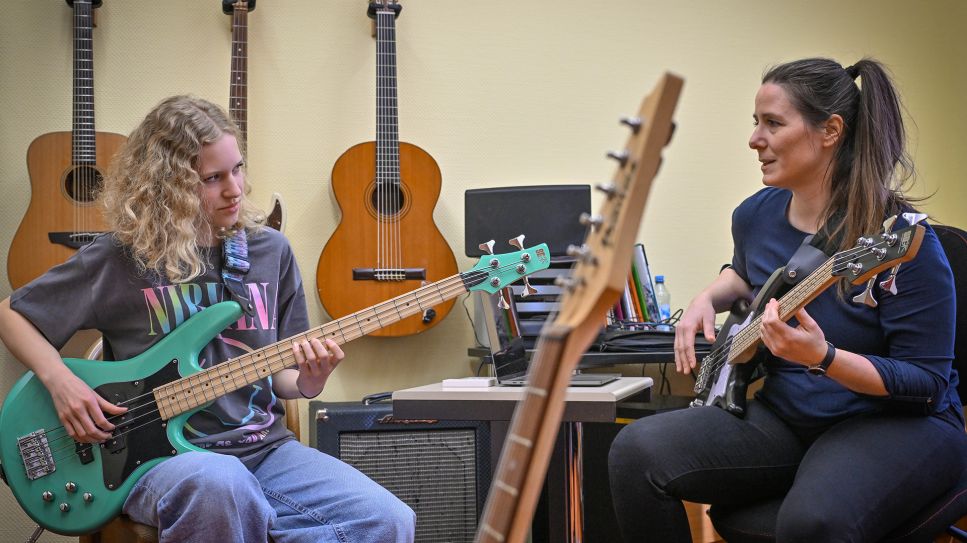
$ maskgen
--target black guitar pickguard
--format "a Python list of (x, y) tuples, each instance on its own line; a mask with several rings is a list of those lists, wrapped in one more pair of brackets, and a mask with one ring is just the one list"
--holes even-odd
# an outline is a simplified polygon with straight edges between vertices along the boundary
[(112, 433), (113, 437), (101, 445), (101, 454), (104, 482), (105, 486), (110, 489), (117, 488), (136, 469), (146, 461), (175, 454), (166, 434), (166, 423), (161, 418), (152, 393), (153, 389), (180, 378), (176, 361), (172, 361), (154, 374), (141, 380), (103, 384), (95, 389), (98, 394), (115, 404), (125, 405), (129, 408), (127, 412), (114, 420), (116, 427)]

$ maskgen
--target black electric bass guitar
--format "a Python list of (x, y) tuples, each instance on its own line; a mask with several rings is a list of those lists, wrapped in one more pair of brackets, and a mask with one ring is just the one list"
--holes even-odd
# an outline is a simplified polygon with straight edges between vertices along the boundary
[(710, 353), (703, 360), (694, 389), (697, 395), (691, 406), (718, 406), (739, 417), (745, 416), (747, 388), (752, 381), (766, 351), (762, 346), (760, 330), (761, 315), (770, 300), (776, 298), (780, 303), (779, 317), (787, 322), (794, 314), (842, 277), (848, 277), (851, 283), (858, 284), (871, 280), (882, 271), (913, 259), (918, 252), (925, 230), (923, 226), (913, 224), (897, 231), (861, 238), (856, 247), (837, 253), (828, 259), (805, 278), (790, 288), (783, 278), (785, 267), (776, 270), (762, 288), (751, 304), (736, 303), (713, 345)]

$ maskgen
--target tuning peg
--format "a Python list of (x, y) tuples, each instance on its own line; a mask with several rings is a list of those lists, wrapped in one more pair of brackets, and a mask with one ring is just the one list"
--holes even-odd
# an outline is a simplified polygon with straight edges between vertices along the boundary
[(596, 260), (590, 249), (587, 245), (575, 246), (577, 245), (569, 245), (566, 250), (566, 254), (575, 258), (585, 263), (594, 264)]
[(628, 150), (624, 150), (620, 151), (608, 151), (606, 155), (607, 157), (615, 160), (623, 167), (626, 163), (628, 159), (629, 155)]
[(880, 288), (894, 295), (898, 293), (896, 286), (896, 275), (899, 269), (901, 264), (898, 264), (891, 269), (888, 277), (884, 281), (880, 282)]
[(493, 249), (495, 242), (494, 240), (489, 240), (488, 242), (479, 244), (478, 248), (488, 254), (494, 254)]
[(522, 234), (518, 236), (509, 240), (508, 239), (508, 243), (513, 246), (520, 250), (524, 250), (523, 243), (525, 238), (526, 237)]
[(523, 297), (527, 297), (534, 294), (538, 294), (538, 290), (529, 283), (528, 277), (523, 277), (523, 288), (521, 296)]
[(583, 284), (583, 280), (565, 276), (562, 275), (555, 278), (554, 283), (557, 286), (569, 291), (573, 291), (575, 289), (579, 286)]
[(498, 304), (497, 304), (500, 309), (509, 309), (510, 305), (505, 296), (505, 292), (502, 290), (498, 292)]
[(589, 226), (596, 230), (600, 227), (604, 220), (602, 215), (597, 214), (593, 215), (585, 212), (580, 215), (579, 220), (580, 225)]
[(609, 200), (617, 194), (617, 188), (614, 184), (610, 182), (600, 183), (595, 186), (595, 188), (605, 194)]
[(636, 116), (632, 117), (622, 117), (619, 122), (629, 127), (632, 131), (632, 133), (637, 134), (642, 124), (642, 118)]
[(907, 213), (902, 213), (903, 218), (906, 220), (909, 225), (913, 225), (918, 223), (927, 218), (928, 215), (921, 213), (905, 212)]
[(855, 303), (862, 303), (872, 308), (877, 307), (878, 303), (874, 297), (872, 291), (875, 281), (875, 275), (867, 282), (863, 292), (853, 297), (852, 300)]

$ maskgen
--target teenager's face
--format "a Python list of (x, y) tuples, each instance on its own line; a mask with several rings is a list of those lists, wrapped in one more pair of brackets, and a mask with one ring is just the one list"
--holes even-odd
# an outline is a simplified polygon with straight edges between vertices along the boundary
[(808, 123), (790, 101), (784, 88), (771, 82), (761, 86), (756, 95), (754, 116), (755, 127), (749, 141), (749, 147), (757, 152), (765, 185), (793, 190), (810, 187), (817, 183), (822, 183), (826, 176), (829, 157), (823, 145), (824, 132)]
[(204, 145), (199, 153), (197, 170), (201, 178), (202, 182), (199, 192), (203, 212), (212, 226), (212, 230), (217, 233), (219, 229), (231, 227), (237, 223), (240, 207), (239, 202), (244, 190), (244, 174), (242, 157), (235, 136), (226, 134), (213, 143)]

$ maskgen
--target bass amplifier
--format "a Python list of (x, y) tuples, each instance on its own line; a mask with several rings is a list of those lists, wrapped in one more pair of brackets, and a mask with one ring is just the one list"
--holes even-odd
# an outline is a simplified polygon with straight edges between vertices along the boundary
[(310, 428), (310, 443), (322, 452), (338, 458), (353, 466), (390, 491), (416, 512), (416, 543), (447, 543), (472, 542), (492, 478), (492, 450), (490, 426), (486, 421), (409, 420), (393, 418), (391, 403), (326, 402), (311, 401), (309, 413), (315, 416)]

